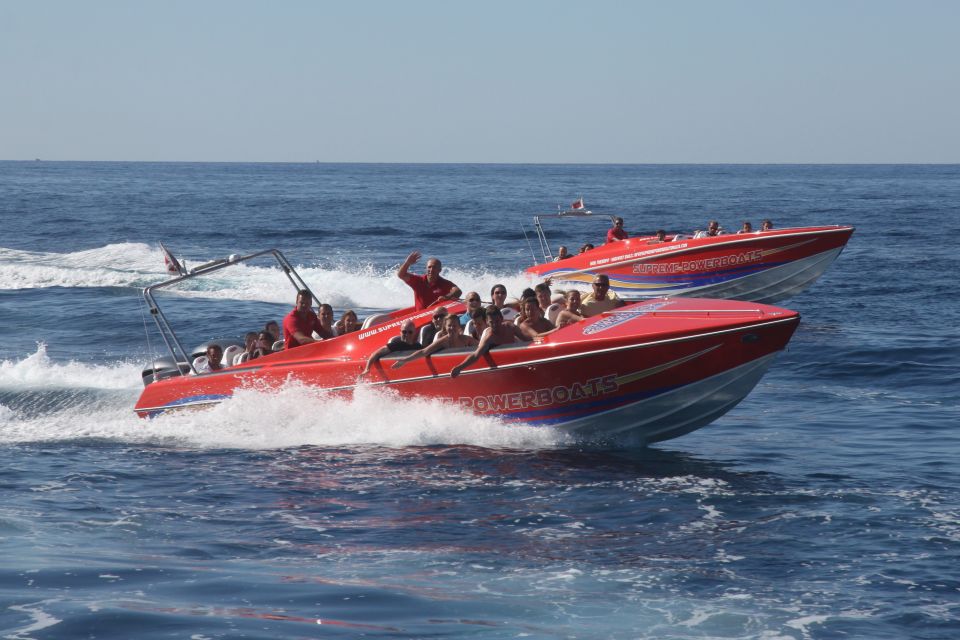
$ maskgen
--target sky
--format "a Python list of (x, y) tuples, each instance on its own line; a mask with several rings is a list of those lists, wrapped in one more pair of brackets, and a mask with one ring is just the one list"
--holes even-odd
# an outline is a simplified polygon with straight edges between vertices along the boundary
[(279, 162), (679, 163), (960, 163), (960, 1), (936, 0), (588, 1), (287, 0), (283, 1), (154, 0), (0, 0), (0, 159)]

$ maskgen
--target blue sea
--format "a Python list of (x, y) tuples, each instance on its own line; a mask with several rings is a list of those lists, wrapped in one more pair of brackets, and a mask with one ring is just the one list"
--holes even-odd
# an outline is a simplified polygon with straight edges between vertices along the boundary
[[(960, 166), (884, 166), (239, 164), (0, 162), (0, 638), (564, 638), (953, 639), (960, 637), (960, 257)], [(140, 368), (161, 350), (154, 333), (148, 340), (140, 288), (166, 278), (158, 240), (192, 265), (233, 254), (279, 247), (324, 301), (363, 314), (409, 305), (413, 296), (393, 271), (412, 249), (441, 258), (447, 278), (486, 295), (497, 281), (515, 293), (527, 284), (532, 216), (567, 205), (581, 194), (592, 211), (623, 215), (630, 232), (691, 231), (715, 217), (728, 229), (770, 217), (778, 227), (848, 223), (858, 228), (849, 245), (819, 283), (783, 305), (801, 311), (802, 326), (757, 388), (735, 410), (698, 432), (644, 449), (612, 448), (572, 441), (548, 429), (510, 425), (464, 413), (454, 407), (366, 390), (349, 401), (300, 387), (271, 393), (247, 390), (212, 410), (141, 420), (131, 410), (142, 388)], [(163, 307), (187, 344), (255, 329), (289, 311), (293, 295), (264, 265), (229, 270), (163, 298)], [(602, 240), (604, 227), (575, 224), (548, 228), (553, 246)]]

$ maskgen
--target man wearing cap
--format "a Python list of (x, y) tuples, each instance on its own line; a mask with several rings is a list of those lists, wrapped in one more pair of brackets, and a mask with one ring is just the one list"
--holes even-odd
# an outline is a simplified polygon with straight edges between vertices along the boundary
[(425, 275), (417, 275), (408, 273), (408, 269), (420, 259), (421, 255), (420, 251), (414, 251), (407, 258), (397, 271), (397, 276), (413, 289), (415, 300), (415, 310), (421, 310), (427, 308), (439, 301), (446, 300), (456, 300), (460, 298), (461, 292), (460, 288), (450, 281), (440, 277), (442, 266), (440, 260), (434, 257), (427, 260), (426, 271)]

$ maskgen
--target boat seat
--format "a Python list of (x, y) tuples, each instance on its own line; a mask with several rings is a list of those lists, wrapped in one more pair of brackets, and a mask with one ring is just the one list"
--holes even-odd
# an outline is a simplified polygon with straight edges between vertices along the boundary
[(276, 352), (278, 351), (282, 351), (284, 347), (284, 341), (282, 340), (277, 340), (272, 346), (272, 351)]
[(226, 367), (231, 366), (235, 364), (235, 360), (238, 355), (242, 355), (244, 352), (243, 348), (237, 345), (229, 345), (223, 352), (222, 364)]
[(547, 318), (552, 324), (556, 325), (556, 320), (561, 310), (565, 308), (564, 306), (558, 303), (552, 303), (547, 309), (545, 314)]
[(250, 354), (247, 352), (243, 352), (236, 356), (233, 363), (234, 365), (238, 365), (246, 362), (249, 358)]
[(367, 317), (364, 321), (361, 328), (364, 330), (369, 328), (374, 325), (379, 324), (391, 318), (391, 314), (387, 313), (380, 314), (375, 314)]
[(193, 363), (193, 368), (199, 373), (204, 373), (210, 371), (209, 366), (209, 362), (208, 357), (204, 355), (194, 358)]
[(466, 335), (472, 335), (471, 331), (472, 332), (475, 328), (475, 324), (473, 319), (469, 319), (464, 327), (463, 332)]
[(433, 326), (429, 323), (421, 328), (418, 336), (418, 340), (422, 346), (426, 347), (436, 339), (436, 337), (440, 332), (438, 331), (434, 334), (433, 339), (427, 342), (427, 335), (428, 330)]

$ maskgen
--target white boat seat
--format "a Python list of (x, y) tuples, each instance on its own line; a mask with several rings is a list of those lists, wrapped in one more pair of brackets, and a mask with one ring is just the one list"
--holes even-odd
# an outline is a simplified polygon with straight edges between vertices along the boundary
[(284, 347), (284, 341), (282, 340), (277, 340), (272, 346), (272, 351), (276, 352), (278, 351), (282, 351)]
[(222, 363), (224, 367), (232, 366), (235, 362), (236, 357), (244, 353), (243, 348), (238, 345), (229, 345), (223, 352)]
[(193, 367), (197, 373), (205, 373), (210, 372), (209, 363), (208, 357), (204, 355), (198, 357), (193, 360)]
[(556, 325), (556, 320), (560, 312), (564, 307), (558, 303), (552, 303), (547, 309), (545, 314), (547, 318), (552, 324)]
[(472, 335), (472, 331), (474, 330), (475, 326), (474, 319), (469, 319), (464, 327), (463, 333), (466, 335)]
[(375, 314), (367, 317), (364, 321), (362, 325), (362, 329), (367, 329), (377, 324), (380, 324), (390, 319), (391, 315), (388, 313), (384, 313), (380, 314)]
[(236, 356), (233, 363), (234, 365), (238, 365), (246, 362), (249, 358), (250, 354), (247, 352), (243, 352)]

